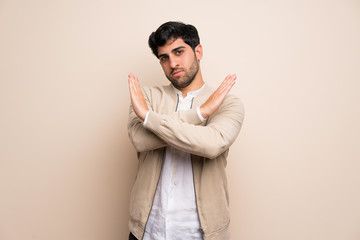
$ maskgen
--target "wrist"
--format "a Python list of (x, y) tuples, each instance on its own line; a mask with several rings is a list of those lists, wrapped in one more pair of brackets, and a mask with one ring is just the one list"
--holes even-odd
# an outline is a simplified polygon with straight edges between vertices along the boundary
[(144, 109), (138, 117), (143, 121), (145, 121), (145, 119), (149, 111), (147, 108), (145, 109)]
[(151, 111), (148, 110), (143, 121), (143, 124), (145, 127), (148, 119), (149, 113)]
[(201, 114), (200, 107), (197, 107), (196, 111), (199, 118), (202, 122), (206, 120), (206, 118), (202, 116), (204, 115)]
[(206, 106), (205, 108), (202, 104), (202, 106), (199, 107), (201, 108), (199, 108), (201, 116), (205, 119), (209, 116), (206, 110)]

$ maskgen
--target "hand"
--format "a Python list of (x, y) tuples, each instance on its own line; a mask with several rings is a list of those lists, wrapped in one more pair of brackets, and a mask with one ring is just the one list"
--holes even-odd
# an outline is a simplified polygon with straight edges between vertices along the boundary
[(218, 88), (208, 99), (200, 108), (200, 112), (203, 117), (205, 118), (215, 113), (222, 103), (228, 93), (235, 83), (237, 76), (234, 74), (231, 75), (228, 75)]
[(132, 73), (131, 72), (128, 76), (128, 80), (130, 96), (132, 106), (137, 116), (138, 116), (143, 122), (145, 118), (148, 111), (148, 108), (144, 97), (139, 84), (138, 78)]

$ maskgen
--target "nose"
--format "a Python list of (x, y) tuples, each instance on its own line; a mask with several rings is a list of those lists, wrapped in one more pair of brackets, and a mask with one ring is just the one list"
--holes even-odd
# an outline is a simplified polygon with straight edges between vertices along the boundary
[(169, 58), (170, 63), (170, 67), (173, 68), (175, 68), (179, 65), (178, 64), (175, 57), (171, 56)]

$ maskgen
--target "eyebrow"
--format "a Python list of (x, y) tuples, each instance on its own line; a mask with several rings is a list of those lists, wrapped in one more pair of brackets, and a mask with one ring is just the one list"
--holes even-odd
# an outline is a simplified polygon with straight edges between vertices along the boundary
[[(177, 50), (185, 48), (185, 46), (179, 46), (179, 47), (172, 49), (171, 52), (176, 52)], [(168, 54), (161, 54), (157, 57), (160, 59), (161, 57), (168, 56)]]

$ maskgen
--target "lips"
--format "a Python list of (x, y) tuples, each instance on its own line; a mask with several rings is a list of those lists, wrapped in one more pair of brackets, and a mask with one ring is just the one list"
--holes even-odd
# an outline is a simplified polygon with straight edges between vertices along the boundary
[(183, 70), (176, 70), (172, 72), (173, 77), (174, 76), (176, 76), (180, 75), (181, 72), (183, 72)]

